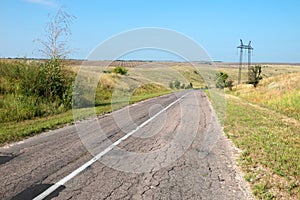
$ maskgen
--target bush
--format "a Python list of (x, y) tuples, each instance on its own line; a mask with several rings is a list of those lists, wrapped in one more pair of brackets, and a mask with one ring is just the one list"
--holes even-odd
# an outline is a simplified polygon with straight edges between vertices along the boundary
[(0, 94), (1, 100), (1, 109), (0, 122), (16, 121), (20, 121), (34, 118), (35, 117), (46, 116), (63, 112), (71, 108), (72, 104), (72, 83), (74, 79), (74, 74), (69, 71), (63, 70), (60, 60), (54, 59), (44, 63), (32, 62), (26, 61), (28, 60), (13, 62), (0, 62), (0, 78), (1, 86)]
[(189, 89), (193, 88), (193, 84), (191, 82), (188, 84), (187, 85), (183, 83), (182, 85), (181, 82), (178, 80), (175, 81), (173, 82), (174, 81), (169, 82), (169, 88), (174, 89), (174, 88), (179, 89)]
[(173, 82), (169, 82), (169, 88), (174, 89), (174, 85)]
[(193, 84), (191, 82), (187, 85), (186, 85), (185, 89), (189, 89), (193, 88)]
[(261, 73), (262, 72), (261, 69), (262, 67), (259, 65), (254, 65), (256, 66), (251, 66), (250, 69), (250, 71), (248, 75), (248, 82), (246, 83), (251, 84), (255, 87), (257, 86), (259, 82), (262, 78)]
[(120, 66), (118, 66), (113, 69), (113, 73), (124, 75), (127, 75), (128, 70), (124, 67)]
[(230, 92), (231, 90), (232, 92), (233, 84), (234, 81), (230, 79), (227, 81), (226, 82), (225, 86), (229, 88)]
[(181, 84), (179, 80), (175, 80), (174, 85), (174, 86), (176, 89), (180, 89), (180, 86)]
[(215, 77), (216, 87), (219, 88), (223, 89), (226, 85), (226, 81), (228, 77), (228, 74), (227, 74), (223, 72), (219, 71), (220, 72), (217, 72)]

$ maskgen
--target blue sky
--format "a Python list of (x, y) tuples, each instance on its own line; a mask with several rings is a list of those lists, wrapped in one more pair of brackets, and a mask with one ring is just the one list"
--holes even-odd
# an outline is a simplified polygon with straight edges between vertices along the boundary
[[(72, 35), (71, 47), (78, 49), (76, 54), (71, 55), (71, 58), (87, 58), (90, 52), (100, 43), (114, 35), (133, 29), (145, 27), (157, 27), (175, 30), (193, 39), (205, 49), (213, 60), (238, 62), (238, 56), (236, 47), (239, 43), (239, 38), (243, 39), (245, 43), (251, 40), (254, 48), (253, 57), (253, 62), (300, 62), (300, 0), (254, 0), (250, 1), (240, 0), (180, 1), (158, 0), (145, 1), (137, 0), (88, 0), (84, 1), (48, 0), (1, 0), (0, 25), (0, 57), (35, 57), (40, 56), (34, 51), (40, 47), (37, 43), (33, 43), (33, 40), (41, 36), (48, 19), (48, 14), (55, 14), (58, 8), (62, 5), (66, 6), (66, 11), (76, 16), (76, 19), (71, 27)], [(172, 59), (172, 56), (156, 54), (159, 59)], [(145, 55), (136, 55), (138, 59), (150, 59)], [(151, 53), (151, 58), (156, 57), (155, 53)]]

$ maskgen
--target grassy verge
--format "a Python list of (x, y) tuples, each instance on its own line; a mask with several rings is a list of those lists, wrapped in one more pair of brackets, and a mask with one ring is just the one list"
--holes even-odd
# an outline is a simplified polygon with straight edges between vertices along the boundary
[(300, 145), (300, 123), (289, 120), (284, 116), (268, 109), (263, 109), (258, 106), (254, 106), (241, 99), (232, 97), (227, 99), (227, 108), (225, 130), (226, 135), (232, 140), (237, 147), (243, 150), (240, 160), (240, 164), (245, 174), (245, 179), (250, 182), (254, 194), (260, 199), (300, 199), (300, 159), (299, 155)]
[[(59, 114), (41, 118), (37, 118), (20, 122), (16, 122), (0, 123), (0, 146), (10, 142), (17, 141), (41, 132), (44, 131), (54, 129), (66, 124), (74, 122), (72, 110)], [(132, 97), (129, 102), (131, 104), (147, 99), (159, 96), (166, 94), (171, 93), (171, 91), (161, 91), (163, 92), (158, 92), (146, 94), (140, 94)], [(100, 106), (95, 107), (96, 113), (98, 115), (111, 112), (112, 108), (110, 102), (107, 102), (107, 104), (103, 104)], [(120, 108), (125, 105), (123, 104), (115, 105), (114, 108)], [(84, 107), (82, 110), (84, 116)]]
[(242, 98), (248, 101), (278, 112), (293, 118), (300, 120), (300, 73), (293, 73), (289, 74), (285, 74), (264, 79), (260, 82), (257, 88), (251, 87), (246, 86), (248, 85), (242, 85), (235, 89), (236, 90), (231, 93)]

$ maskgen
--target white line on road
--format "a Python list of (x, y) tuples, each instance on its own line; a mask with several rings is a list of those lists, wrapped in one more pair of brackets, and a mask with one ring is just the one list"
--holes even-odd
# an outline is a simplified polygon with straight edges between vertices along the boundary
[(45, 198), (57, 189), (62, 186), (67, 182), (86, 169), (106, 154), (123, 141), (125, 140), (141, 128), (143, 127), (155, 118), (168, 109), (173, 105), (179, 101), (186, 96), (188, 95), (186, 94), (181, 97), (175, 101), (170, 104), (162, 110), (147, 120), (130, 132), (109, 146), (103, 151), (84, 164), (68, 175), (50, 187), (42, 193), (33, 199), (34, 200), (41, 200)]

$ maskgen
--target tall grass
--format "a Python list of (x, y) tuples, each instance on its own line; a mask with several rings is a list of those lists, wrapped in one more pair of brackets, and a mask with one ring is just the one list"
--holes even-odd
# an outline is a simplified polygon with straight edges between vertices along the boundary
[(300, 90), (294, 90), (296, 91), (292, 91), (286, 92), (280, 95), (280, 97), (275, 98), (271, 98), (271, 99), (267, 101), (263, 101), (262, 104), (274, 110), (276, 110), (282, 113), (285, 113), (287, 116), (292, 117), (298, 120), (300, 120)]
[(243, 98), (249, 101), (279, 112), (295, 119), (300, 120), (300, 73), (291, 73), (293, 74), (288, 74), (272, 77), (265, 79), (259, 84), (257, 88), (240, 86), (232, 93)]
[(51, 60), (43, 63), (24, 61), (14, 61), (10, 62), (4, 61), (0, 61), (0, 123), (14, 121), (21, 121), (35, 118), (36, 117), (43, 117), (55, 114), (61, 113), (71, 108), (72, 90), (72, 80), (74, 79), (74, 75), (70, 72), (63, 70), (59, 60)]

